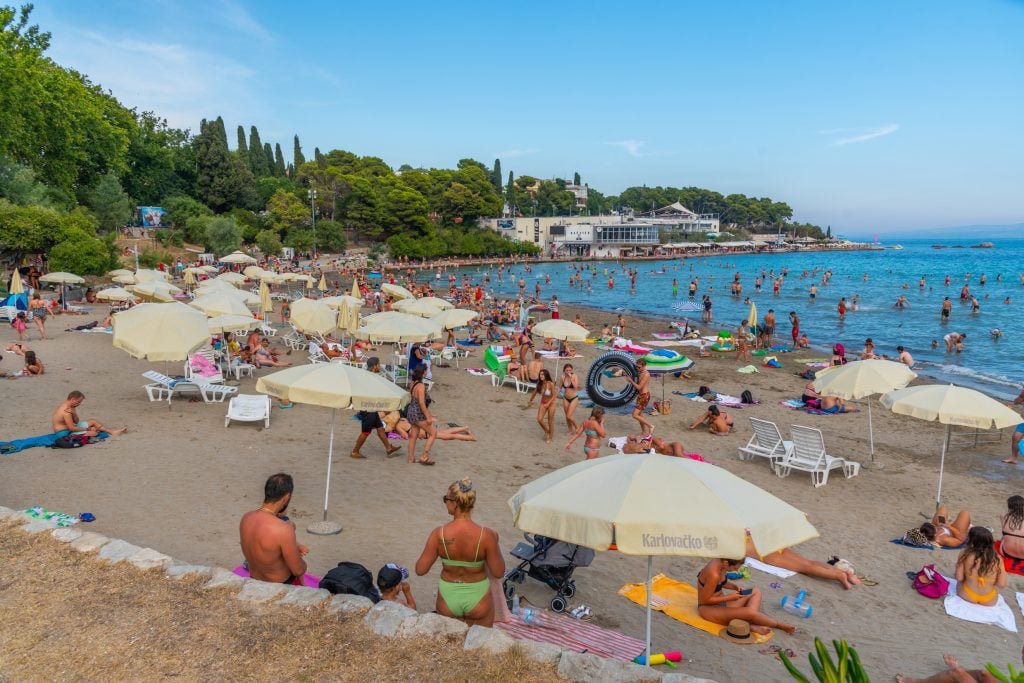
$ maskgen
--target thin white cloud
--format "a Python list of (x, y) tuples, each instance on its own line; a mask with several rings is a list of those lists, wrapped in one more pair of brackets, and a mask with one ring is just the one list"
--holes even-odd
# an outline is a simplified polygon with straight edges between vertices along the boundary
[(859, 143), (889, 135), (895, 132), (900, 128), (899, 124), (891, 123), (855, 136), (842, 138), (836, 140), (832, 142), (832, 146), (838, 146)]
[(536, 148), (516, 148), (514, 149), (506, 150), (496, 153), (496, 158), (502, 159), (523, 157), (535, 154), (540, 152), (540, 150)]
[(630, 156), (637, 157), (648, 156), (650, 153), (641, 152), (640, 149), (645, 143), (641, 141), (630, 139), (627, 140), (615, 141), (604, 143), (610, 146), (614, 146), (619, 147), (626, 151)]
[(256, 38), (264, 42), (271, 42), (273, 37), (269, 30), (267, 29), (250, 14), (247, 9), (233, 0), (220, 0), (220, 15), (225, 24), (236, 31)]

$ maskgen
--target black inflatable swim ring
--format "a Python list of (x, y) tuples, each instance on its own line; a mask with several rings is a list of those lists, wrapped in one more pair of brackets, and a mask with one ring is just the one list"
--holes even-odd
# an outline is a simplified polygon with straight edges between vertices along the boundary
[(620, 380), (623, 385), (614, 389), (604, 387), (601, 381), (607, 378), (617, 376), (627, 376), (636, 381), (639, 374), (632, 354), (621, 351), (610, 351), (600, 356), (591, 364), (586, 377), (586, 393), (594, 404), (607, 408), (617, 408), (628, 404), (635, 398), (637, 391), (633, 385)]

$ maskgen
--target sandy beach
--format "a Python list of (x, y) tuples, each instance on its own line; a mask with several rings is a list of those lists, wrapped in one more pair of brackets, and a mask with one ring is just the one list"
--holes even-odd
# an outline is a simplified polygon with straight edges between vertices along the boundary
[[(45, 377), (0, 380), (5, 408), (2, 441), (48, 432), (50, 413), (71, 389), (87, 394), (80, 415), (131, 429), (126, 435), (77, 450), (32, 449), (0, 458), (0, 505), (22, 509), (35, 505), (67, 513), (93, 512), (94, 530), (195, 563), (233, 567), (241, 562), (237, 529), (239, 516), (261, 504), (263, 481), (278, 470), (292, 473), (297, 484), (292, 510), (312, 573), (321, 575), (342, 560), (359, 562), (374, 571), (388, 561), (412, 567), (430, 530), (448, 519), (439, 499), (450, 482), (468, 475), (479, 493), (474, 519), (497, 530), (507, 552), (519, 539), (506, 500), (525, 482), (582, 458), (581, 443), (566, 453), (567, 430), (559, 407), (554, 444), (546, 444), (525, 396), (465, 371), (483, 365), (481, 346), (459, 368), (435, 368), (432, 411), (443, 421), (471, 426), (479, 442), (436, 442), (436, 467), (409, 466), (403, 458), (388, 459), (374, 437), (363, 448), (367, 461), (348, 458), (359, 429), (350, 412), (338, 413), (329, 517), (345, 526), (338, 537), (310, 536), (303, 528), (321, 516), (331, 412), (301, 404), (287, 411), (274, 407), (269, 431), (249, 423), (223, 427), (226, 404), (148, 402), (141, 373), (165, 365), (138, 361), (113, 348), (108, 334), (63, 332), (64, 323), (83, 324), (99, 315), (51, 318), (47, 328), (53, 340), (29, 343), (48, 367)], [(805, 589), (815, 612), (796, 635), (777, 634), (771, 643), (794, 649), (804, 668), (814, 637), (846, 639), (857, 648), (867, 671), (878, 681), (897, 673), (926, 676), (942, 669), (941, 653), (955, 653), (967, 668), (1020, 661), (1020, 637), (999, 628), (946, 617), (941, 603), (914, 593), (905, 574), (931, 562), (951, 576), (957, 552), (906, 549), (888, 543), (933, 510), (943, 429), (939, 425), (892, 415), (876, 403), (873, 408), (877, 464), (849, 481), (834, 473), (826, 487), (814, 489), (805, 473), (778, 479), (763, 460), (739, 461), (735, 454), (751, 435), (749, 416), (775, 421), (785, 433), (792, 423), (821, 428), (830, 453), (863, 462), (869, 461), (867, 412), (835, 416), (810, 415), (779, 405), (781, 399), (798, 397), (805, 381), (793, 375), (813, 353), (779, 355), (785, 368), (740, 375), (733, 357), (700, 359), (688, 379), (667, 378), (664, 389), (673, 402), (671, 414), (652, 417), (657, 432), (804, 510), (821, 535), (795, 549), (818, 561), (838, 554), (879, 584), (846, 591), (837, 583), (797, 576), (772, 589), (774, 577), (754, 571), (752, 580), (765, 594), (765, 612), (783, 619), (779, 598)], [(951, 450), (942, 495), (950, 510), (970, 509), (976, 524), (998, 528), (1007, 496), (1021, 492), (1021, 470), (1001, 463), (1009, 448), (1008, 429), (998, 443)], [(657, 613), (653, 623), (654, 651), (682, 649), (685, 673), (723, 681), (790, 680), (779, 662), (754, 647), (733, 645)], [(616, 593), (623, 584), (646, 578), (646, 559), (600, 552), (592, 566), (576, 570), (578, 593), (573, 602), (590, 605), (595, 623), (643, 638), (644, 611)], [(722, 438), (686, 428), (704, 408), (669, 391), (693, 392), (702, 384), (736, 396), (748, 388), (761, 404), (731, 411), (736, 427), (733, 434)], [(695, 558), (656, 558), (654, 571), (692, 583), (704, 561)], [(421, 611), (433, 609), (438, 567), (428, 576), (411, 579)], [(628, 337), (641, 344), (667, 328), (667, 321), (629, 319)], [(629, 415), (609, 415), (605, 421), (611, 436), (639, 432)], [(534, 604), (547, 605), (551, 591), (530, 581), (523, 592)], [(1015, 591), (1024, 591), (1024, 577), (1013, 575), (1002, 593), (1016, 614)], [(609, 314), (580, 310), (590, 329), (596, 333)], [(583, 371), (600, 351), (586, 345), (574, 364)], [(5, 353), (0, 370), (20, 369), (21, 358)], [(255, 378), (242, 378), (239, 392), (254, 393)], [(14, 330), (2, 327), (0, 343), (15, 340)], [(562, 316), (571, 320), (576, 311), (563, 305)], [(655, 380), (652, 394), (660, 400), (661, 383)], [(290, 357), (300, 364), (306, 354), (297, 352)]]

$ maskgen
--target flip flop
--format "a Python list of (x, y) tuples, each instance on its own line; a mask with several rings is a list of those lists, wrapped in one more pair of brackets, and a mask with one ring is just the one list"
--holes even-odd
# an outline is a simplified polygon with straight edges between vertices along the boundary
[(351, 458), (356, 459), (367, 459), (366, 456), (357, 451), (353, 451), (350, 455)]
[(401, 447), (395, 446), (395, 447), (388, 449), (386, 453), (386, 457), (390, 458), (394, 457), (402, 450)]
[(416, 461), (420, 464), (426, 466), (432, 466), (436, 464), (436, 461), (430, 460), (425, 460), (421, 459)]
[(861, 582), (864, 586), (877, 586), (879, 582), (876, 580), (866, 575), (857, 575), (857, 577)]
[(278, 404), (278, 408), (283, 409), (289, 409), (293, 407), (294, 407), (294, 403), (290, 403), (286, 404)]
[(757, 651), (761, 654), (768, 655), (776, 655), (784, 650), (783, 648), (777, 645), (772, 645)]

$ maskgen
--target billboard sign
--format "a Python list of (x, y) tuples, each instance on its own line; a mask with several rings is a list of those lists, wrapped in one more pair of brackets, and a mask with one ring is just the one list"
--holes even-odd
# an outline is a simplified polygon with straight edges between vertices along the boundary
[(166, 213), (165, 209), (161, 207), (138, 207), (139, 225), (143, 227), (164, 227), (163, 219)]

